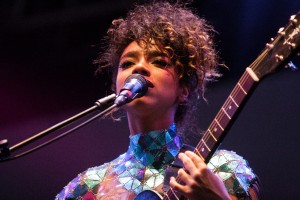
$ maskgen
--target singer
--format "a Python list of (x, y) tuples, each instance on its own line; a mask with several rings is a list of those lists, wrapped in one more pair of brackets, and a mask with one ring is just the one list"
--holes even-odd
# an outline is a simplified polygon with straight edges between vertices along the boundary
[[(218, 150), (207, 165), (200, 156), (192, 152), (193, 148), (187, 145), (188, 138), (194, 134), (200, 134), (197, 127), (197, 120), (194, 113), (201, 98), (204, 98), (206, 82), (214, 80), (220, 76), (217, 68), (219, 64), (212, 37), (214, 30), (204, 19), (198, 17), (187, 5), (180, 3), (171, 3), (164, 1), (159, 1), (143, 5), (138, 5), (123, 19), (114, 20), (107, 33), (107, 47), (96, 61), (99, 66), (99, 70), (113, 70), (113, 88), (117, 94), (128, 95), (122, 89), (128, 77), (133, 74), (142, 75), (147, 81), (148, 92), (122, 106), (126, 113), (129, 126), (130, 142), (128, 150), (113, 161), (91, 168), (80, 174), (74, 179), (56, 196), (56, 200), (65, 199), (153, 199), (158, 194), (167, 199), (169, 198), (167, 191), (173, 191), (177, 199), (183, 196), (189, 199), (259, 199), (259, 186), (257, 177), (242, 157), (233, 152), (224, 150)], [(152, 197), (142, 195), (151, 195), (143, 191), (153, 190), (157, 193)], [(174, 179), (178, 175), (182, 181)]]

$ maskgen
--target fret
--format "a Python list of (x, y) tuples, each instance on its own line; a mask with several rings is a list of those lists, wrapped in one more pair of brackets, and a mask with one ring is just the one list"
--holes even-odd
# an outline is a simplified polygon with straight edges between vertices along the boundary
[(211, 123), (213, 124), (210, 126), (212, 126), (211, 130), (213, 130), (213, 135), (214, 133), (215, 138), (219, 138), (222, 133), (222, 130), (220, 129), (218, 129), (218, 126), (217, 128), (215, 123)]
[[(272, 40), (273, 42), (269, 44), (273, 48), (266, 47), (256, 60), (247, 68), (227, 99), (219, 112), (210, 125), (194, 151), (199, 157), (207, 163), (218, 146), (221, 143), (227, 132), (229, 123), (233, 120), (237, 110), (241, 108), (241, 105), (245, 98), (250, 92), (254, 85), (260, 81), (264, 76), (273, 72), (282, 67), (285, 61), (298, 52), (300, 46), (299, 39), (300, 41), (299, 28), (300, 14), (297, 14), (291, 19), (289, 24), (279, 32), (279, 34)], [(272, 59), (281, 54), (281, 59)], [(292, 45), (286, 45), (288, 44), (294, 44)], [(178, 199), (177, 195), (175, 199)], [(171, 189), (174, 194), (174, 191)]]
[(256, 82), (254, 78), (253, 80), (253, 78), (249, 72), (249, 70), (246, 70), (247, 74), (246, 72), (242, 79), (239, 82), (242, 87), (244, 90), (245, 91), (248, 93), (255, 82)]
[(224, 129), (221, 125), (217, 119), (213, 120), (215, 121), (222, 131), (224, 131)]
[(232, 99), (233, 98), (235, 103), (237, 104), (235, 105), (241, 105), (242, 101), (246, 95), (244, 91), (242, 91), (239, 87), (235, 87), (232, 93), (231, 94)]
[(209, 152), (211, 151), (211, 150), (203, 139), (201, 139), (202, 142)]
[[(195, 151), (195, 152), (204, 162), (205, 158), (203, 158), (207, 156), (205, 156), (203, 157), (202, 155), (197, 148), (196, 146)], [(200, 151), (203, 153), (204, 152), (204, 149), (202, 149), (203, 151)]]
[(247, 95), (247, 93), (244, 89), (242, 85), (241, 86), (240, 82), (238, 82), (238, 85), (245, 95)]
[(207, 130), (207, 131), (212, 138), (213, 138), (216, 143), (217, 140), (215, 136), (214, 136), (210, 129)]
[(216, 120), (222, 131), (224, 131), (224, 130), (227, 126), (231, 119), (230, 117), (223, 112), (223, 110), (220, 110), (220, 111), (216, 119)]
[[(225, 109), (224, 108), (223, 106), (222, 109), (225, 114), (228, 118), (230, 121), (231, 117), (230, 115), (229, 117), (229, 115)], [(231, 110), (231, 107), (230, 108)]]
[(229, 97), (235, 105), (236, 107), (240, 107), (239, 106), (231, 95)]
[(225, 103), (223, 107), (223, 108), (226, 112), (226, 113), (230, 119), (232, 118), (239, 106), (237, 105), (236, 104), (232, 98), (229, 98)]
[[(212, 149), (216, 142), (212, 136), (211, 138), (211, 135), (206, 133), (202, 138), (203, 142), (205, 142), (205, 144), (210, 152), (211, 148)], [(201, 140), (199, 144), (200, 146), (201, 144)]]
[[(214, 148), (220, 143), (219, 139), (227, 127), (232, 118), (240, 106), (242, 102), (247, 95), (254, 83), (253, 77), (246, 73), (244, 73), (242, 77), (229, 96), (229, 97), (221, 108), (216, 117), (203, 136), (199, 143), (196, 147), (194, 151), (201, 159), (207, 163), (212, 155)], [(178, 199), (178, 197), (172, 189), (171, 191), (174, 196), (173, 198), (169, 198), (169, 196), (165, 194), (164, 198), (173, 199)]]

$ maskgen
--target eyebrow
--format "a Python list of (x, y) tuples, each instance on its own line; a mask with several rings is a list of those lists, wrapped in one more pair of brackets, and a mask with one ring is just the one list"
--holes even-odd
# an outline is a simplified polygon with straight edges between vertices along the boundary
[(139, 53), (139, 51), (130, 51), (120, 57), (120, 60), (126, 57), (136, 57)]
[(168, 55), (167, 54), (160, 51), (154, 50), (153, 51), (149, 51), (146, 53), (147, 57), (151, 57), (149, 58), (154, 57), (168, 57)]
[[(160, 51), (154, 50), (151, 50), (147, 51), (146, 55), (148, 58), (159, 57), (168, 57), (168, 55), (167, 54)], [(125, 54), (121, 56), (120, 60), (124, 58), (133, 58), (139, 55), (140, 53), (140, 51), (132, 51), (128, 52)]]

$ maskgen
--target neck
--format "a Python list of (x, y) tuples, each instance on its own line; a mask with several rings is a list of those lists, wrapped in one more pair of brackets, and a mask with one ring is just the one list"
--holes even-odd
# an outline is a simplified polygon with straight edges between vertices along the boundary
[(138, 117), (133, 114), (129, 113), (127, 113), (128, 122), (129, 126), (130, 134), (131, 136), (135, 135), (139, 133), (144, 133), (149, 131), (163, 129), (167, 129), (173, 122), (174, 124), (174, 118), (169, 116), (173, 116), (171, 115), (167, 115), (167, 117), (162, 117), (164, 116), (159, 117), (155, 116), (151, 117), (152, 116), (139, 117), (141, 116)]

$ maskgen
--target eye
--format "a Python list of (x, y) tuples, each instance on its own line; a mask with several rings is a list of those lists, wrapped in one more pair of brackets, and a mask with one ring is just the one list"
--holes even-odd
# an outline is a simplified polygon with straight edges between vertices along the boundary
[(130, 61), (126, 61), (122, 63), (119, 65), (119, 68), (124, 69), (128, 68), (133, 65), (134, 65), (134, 63)]
[(159, 60), (155, 60), (151, 63), (161, 68), (164, 68), (168, 66), (170, 64), (168, 62), (162, 59), (157, 59)]

